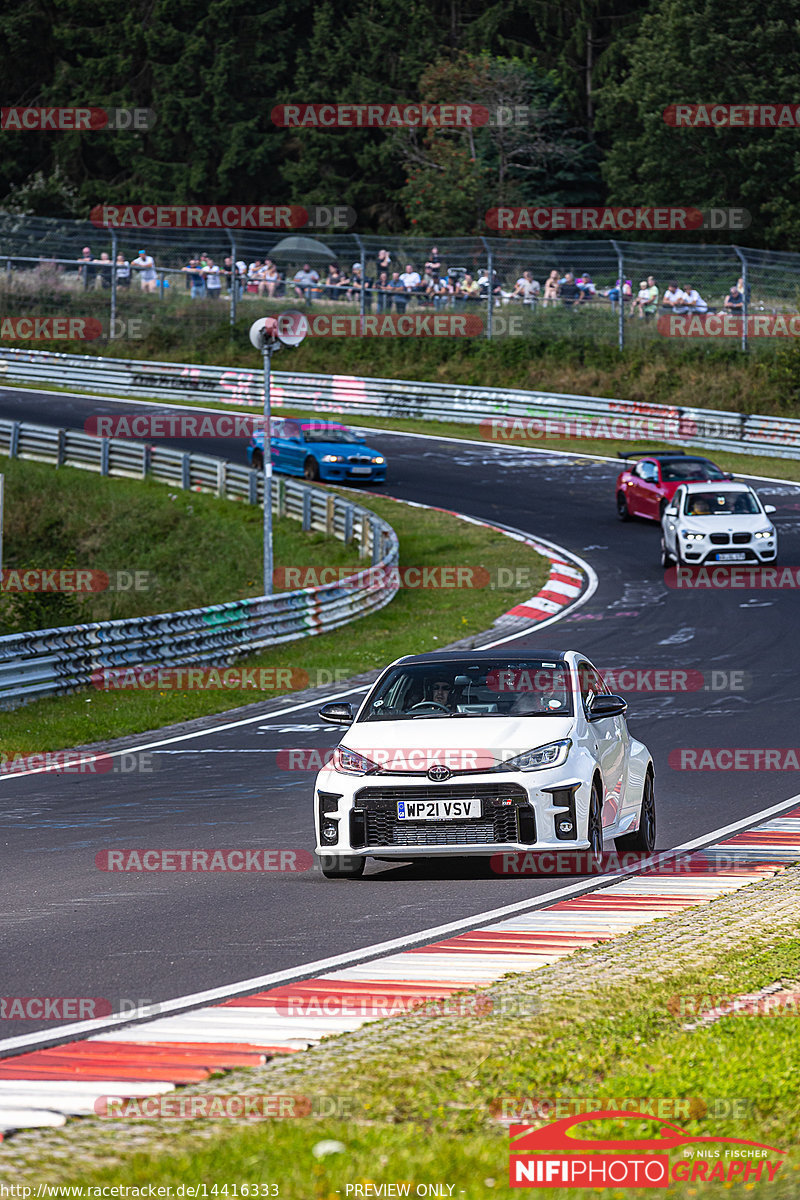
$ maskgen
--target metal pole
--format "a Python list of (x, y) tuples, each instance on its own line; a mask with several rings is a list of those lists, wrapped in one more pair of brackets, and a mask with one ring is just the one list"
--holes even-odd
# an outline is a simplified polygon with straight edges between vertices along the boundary
[(618, 348), (621, 353), (624, 349), (624, 298), (623, 294), (624, 278), (624, 268), (622, 248), (612, 239), (611, 243), (617, 255), (618, 260), (619, 282), (619, 295), (618, 300), (619, 304), (618, 327)]
[(264, 429), (263, 470), (263, 595), (272, 595), (273, 587), (272, 502), (272, 469), (270, 431), (271, 401), (270, 391), (271, 355), (275, 347), (265, 336), (262, 346), (264, 373), (264, 408), (263, 413)]
[(118, 250), (118, 237), (116, 229), (111, 229), (112, 250), (111, 254), (112, 262), (110, 314), (109, 340), (113, 340), (115, 336), (115, 331), (117, 304), (117, 267), (116, 262)]
[(237, 313), (237, 301), (238, 281), (236, 265), (236, 245), (233, 233), (229, 230), (229, 236), (231, 251), (232, 272), (231, 277), (230, 313), (229, 322), (232, 329), (235, 324)]
[(741, 344), (741, 348), (744, 353), (748, 353), (748, 281), (747, 260), (745, 255), (736, 245), (733, 248), (739, 259), (742, 267), (743, 289), (743, 322)]
[(493, 308), (494, 304), (493, 285), (493, 257), (491, 247), (485, 237), (481, 236), (481, 240), (487, 253), (487, 263), (488, 285), (486, 337), (491, 340), (493, 327)]
[(361, 284), (360, 307), (360, 315), (362, 319), (362, 323), (361, 327), (363, 331), (363, 318), (365, 314), (366, 306), (366, 290), (365, 286), (366, 274), (366, 257), (364, 244), (358, 235), (354, 234), (355, 239), (359, 247), (361, 264)]

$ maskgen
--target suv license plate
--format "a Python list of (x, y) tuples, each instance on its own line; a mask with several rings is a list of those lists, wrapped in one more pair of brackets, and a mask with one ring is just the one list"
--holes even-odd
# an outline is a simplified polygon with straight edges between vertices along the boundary
[(481, 816), (481, 800), (454, 801), (439, 800), (441, 801), (397, 801), (397, 820), (456, 820), (475, 819)]

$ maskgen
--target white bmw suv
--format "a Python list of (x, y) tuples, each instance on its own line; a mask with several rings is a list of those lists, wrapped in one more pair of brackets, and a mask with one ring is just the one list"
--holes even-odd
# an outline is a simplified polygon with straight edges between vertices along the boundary
[(667, 567), (673, 561), (680, 565), (733, 562), (774, 562), (777, 556), (777, 533), (768, 515), (776, 511), (773, 505), (763, 505), (757, 493), (748, 485), (736, 482), (712, 483), (684, 483), (676, 491), (662, 518), (661, 556), (662, 566)]
[(405, 860), (446, 856), (487, 856), (510, 851), (586, 850), (600, 856), (605, 838), (613, 838), (617, 849), (651, 851), (655, 844), (654, 767), (647, 748), (628, 734), (625, 699), (611, 694), (593, 665), (577, 651), (479, 651), (444, 652), (403, 658), (387, 667), (356, 711), (348, 703), (330, 702), (319, 711), (325, 721), (348, 727), (330, 762), (318, 773), (314, 791), (316, 850), (327, 878), (357, 878), (363, 873), (366, 859)]

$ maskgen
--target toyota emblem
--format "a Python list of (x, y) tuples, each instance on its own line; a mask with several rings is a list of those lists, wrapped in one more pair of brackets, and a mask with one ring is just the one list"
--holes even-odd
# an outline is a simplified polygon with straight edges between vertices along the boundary
[(447, 780), (451, 777), (451, 771), (445, 766), (440, 764), (431, 766), (427, 772), (427, 776), (431, 781), (440, 782)]

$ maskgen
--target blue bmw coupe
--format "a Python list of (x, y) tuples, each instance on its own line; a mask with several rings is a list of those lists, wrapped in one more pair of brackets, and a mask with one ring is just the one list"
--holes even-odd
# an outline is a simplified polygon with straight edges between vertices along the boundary
[[(387, 464), (384, 456), (366, 444), (361, 435), (340, 424), (323, 420), (273, 417), (271, 421), (271, 451), (273, 467), (276, 472), (302, 476), (311, 481), (381, 483), (385, 481)], [(260, 431), (251, 436), (247, 448), (248, 464), (256, 469), (263, 469), (264, 432)]]

